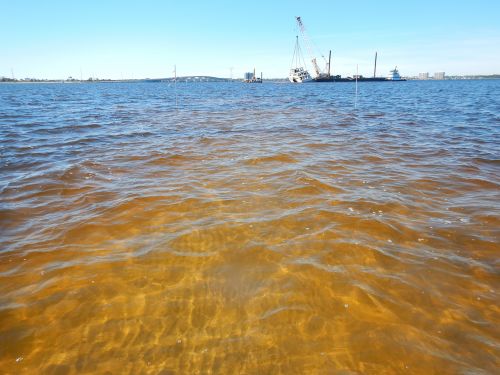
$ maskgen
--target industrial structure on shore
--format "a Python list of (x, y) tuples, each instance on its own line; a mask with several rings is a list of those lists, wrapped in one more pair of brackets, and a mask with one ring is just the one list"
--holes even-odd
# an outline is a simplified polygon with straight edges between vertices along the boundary
[(260, 78), (256, 76), (256, 72), (254, 67), (253, 73), (251, 72), (247, 72), (244, 74), (244, 78), (243, 82), (248, 83), (262, 83), (262, 71)]

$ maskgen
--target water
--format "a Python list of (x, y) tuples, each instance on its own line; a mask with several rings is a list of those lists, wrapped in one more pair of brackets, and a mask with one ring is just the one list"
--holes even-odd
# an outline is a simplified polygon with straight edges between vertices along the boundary
[(8, 374), (152, 373), (216, 373), (461, 374), (494, 374), (500, 365), (499, 299), (500, 201), (500, 81), (359, 83), (359, 98), (354, 110), (354, 84), (177, 84), (178, 109), (172, 85), (164, 84), (0, 84), (1, 193), (0, 208), (0, 372)]

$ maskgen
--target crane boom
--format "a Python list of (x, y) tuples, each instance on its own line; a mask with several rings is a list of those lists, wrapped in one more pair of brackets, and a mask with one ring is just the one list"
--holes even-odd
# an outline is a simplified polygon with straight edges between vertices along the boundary
[(308, 36), (300, 16), (297, 16), (296, 19), (298, 25), (301, 32), (302, 36), (305, 41), (307, 50), (308, 50), (316, 77), (318, 77), (321, 75), (321, 71), (317, 63), (316, 58), (314, 55), (311, 42)]

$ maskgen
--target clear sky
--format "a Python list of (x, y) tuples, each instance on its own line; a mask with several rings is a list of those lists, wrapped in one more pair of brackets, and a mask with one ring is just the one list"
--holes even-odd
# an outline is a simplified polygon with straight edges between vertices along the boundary
[(170, 77), (176, 64), (178, 75), (210, 75), (224, 77), (238, 78), (255, 67), (266, 78), (288, 76), (297, 30), (294, 16), (301, 16), (311, 38), (318, 50), (326, 56), (331, 48), (333, 56), (333, 70), (335, 74), (352, 75), (359, 63), (359, 74), (372, 75), (374, 52), (378, 51), (378, 72), (383, 75), (397, 65), (402, 75), (416, 75), (420, 72), (444, 71), (450, 75), (500, 73), (500, 0), (452, 1), (445, 0), (395, 1), (340, 1), (332, 0), (284, 1), (278, 0), (256, 1), (226, 1), (84, 0), (0, 0), (0, 76), (14, 77), (59, 78), (74, 77), (123, 78)]

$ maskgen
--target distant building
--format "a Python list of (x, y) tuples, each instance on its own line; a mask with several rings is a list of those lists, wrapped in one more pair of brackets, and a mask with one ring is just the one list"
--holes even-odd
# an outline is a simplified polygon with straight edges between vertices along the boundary
[(244, 75), (244, 80), (247, 81), (252, 80), (254, 77), (254, 73), (252, 72), (246, 72)]
[(421, 80), (425, 80), (429, 79), (429, 73), (427, 72), (425, 73), (419, 73), (419, 79)]
[(445, 72), (435, 72), (434, 75), (434, 79), (437, 80), (444, 80), (445, 78)]

